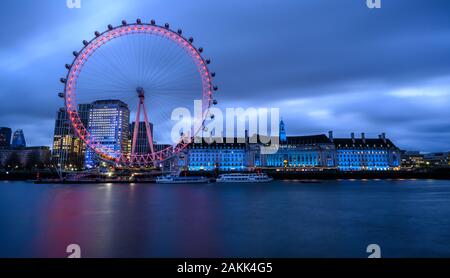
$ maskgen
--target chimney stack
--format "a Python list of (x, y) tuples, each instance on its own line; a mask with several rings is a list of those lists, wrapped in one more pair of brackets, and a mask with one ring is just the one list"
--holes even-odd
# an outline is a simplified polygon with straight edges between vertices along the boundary
[(366, 137), (365, 139), (365, 133), (361, 133), (361, 137), (364, 144), (366, 143), (366, 139), (365, 141)]
[(355, 143), (355, 133), (353, 132), (352, 131), (351, 136), (352, 142)]
[(333, 135), (333, 131), (329, 131), (329, 138), (332, 143), (334, 140)]
[(384, 133), (382, 133), (381, 138), (382, 139), (385, 144), (386, 142), (386, 134)]

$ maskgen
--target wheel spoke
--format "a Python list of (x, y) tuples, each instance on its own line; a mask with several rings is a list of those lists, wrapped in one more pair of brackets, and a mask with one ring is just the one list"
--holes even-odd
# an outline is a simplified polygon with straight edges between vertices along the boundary
[[(192, 108), (194, 100), (200, 99), (204, 102), (203, 107), (209, 107), (209, 98), (208, 91), (212, 86), (208, 70), (199, 54), (191, 49), (191, 44), (180, 35), (163, 27), (144, 24), (129, 24), (129, 25), (117, 27), (104, 33), (88, 44), (78, 55), (70, 70), (66, 88), (66, 102), (68, 110), (74, 111), (71, 118), (72, 123), (78, 134), (86, 134), (81, 137), (87, 145), (106, 159), (119, 159), (122, 163), (129, 164), (136, 163), (155, 166), (157, 162), (170, 158), (173, 154), (182, 150), (186, 145), (177, 146), (178, 141), (168, 149), (158, 152), (153, 149), (153, 140), (164, 143), (169, 143), (159, 139), (168, 138), (171, 123), (170, 116), (173, 110), (178, 107)], [(147, 154), (131, 153), (124, 149), (114, 150), (90, 133), (89, 126), (84, 127), (76, 110), (77, 104), (90, 103), (100, 100), (121, 100), (129, 106), (130, 119), (142, 119), (137, 113), (144, 112), (144, 117), (154, 125), (153, 134), (146, 122), (146, 136), (149, 140), (151, 150)], [(136, 91), (139, 87), (145, 93), (145, 97), (139, 97)], [(134, 152), (136, 142), (132, 142)]]

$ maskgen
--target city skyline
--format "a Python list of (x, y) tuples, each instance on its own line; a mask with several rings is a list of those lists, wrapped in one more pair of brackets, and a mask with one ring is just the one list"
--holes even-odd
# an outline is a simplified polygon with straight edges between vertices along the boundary
[[(92, 267), (123, 274), (137, 271), (202, 275), (267, 273), (279, 276), (286, 270), (297, 272), (346, 269), (361, 274), (362, 267), (342, 267), (343, 259), (369, 268), (365, 273), (383, 271), (400, 272), (405, 268), (428, 273), (443, 263), (421, 264), (420, 259), (450, 259), (450, 91), (450, 0), (190, 0), (2, 0), (0, 14), (0, 118), (0, 258), (6, 259), (4, 266), (29, 273), (41, 270), (64, 274), (90, 270), (89, 263), (71, 263), (80, 258), (106, 258)], [(34, 263), (38, 258), (59, 259), (54, 263)], [(115, 260), (110, 267), (107, 258), (125, 259), (125, 263)], [(381, 265), (362, 261), (381, 259)], [(389, 259), (401, 260), (400, 264), (390, 263)]]
[[(16, 24), (24, 31), (13, 34), (0, 33), (5, 43), (0, 50), (2, 95), (7, 101), (0, 102), (0, 126), (22, 129), (27, 137), (27, 145), (51, 145), (56, 110), (63, 104), (56, 94), (62, 89), (57, 79), (65, 74), (64, 64), (72, 59), (69, 53), (81, 47), (81, 40), (92, 38), (94, 30), (104, 30), (107, 24), (119, 24), (122, 19), (134, 20), (139, 17), (146, 21), (154, 17), (159, 23), (170, 22), (172, 26), (181, 27), (196, 38), (195, 46), (204, 46), (206, 55), (212, 58), (212, 68), (218, 72), (217, 82), (221, 89), (219, 96), (220, 107), (278, 106), (291, 135), (304, 135), (322, 133), (333, 130), (337, 136), (347, 137), (352, 131), (374, 137), (383, 132), (387, 132), (400, 148), (427, 152), (448, 151), (450, 147), (448, 138), (450, 131), (448, 105), (450, 101), (450, 61), (447, 49), (450, 41), (445, 35), (450, 31), (450, 25), (445, 22), (447, 3), (441, 2), (426, 6), (418, 1), (398, 1), (386, 4), (379, 10), (368, 10), (363, 1), (348, 1), (344, 5), (322, 1), (309, 1), (280, 5), (274, 1), (265, 1), (257, 6), (246, 3), (213, 3), (198, 1), (193, 5), (175, 1), (145, 3), (141, 1), (113, 1), (84, 2), (81, 9), (68, 9), (64, 5), (30, 2), (19, 7), (6, 2), (3, 7), (12, 11), (0, 21), (11, 21), (11, 16), (29, 19)], [(43, 26), (36, 17), (49, 12), (56, 15)], [(170, 6), (175, 4), (181, 8), (174, 11)], [(359, 24), (354, 26), (347, 25), (357, 20)], [(150, 11), (143, 16), (142, 10)], [(273, 11), (266, 17), (267, 10)]]

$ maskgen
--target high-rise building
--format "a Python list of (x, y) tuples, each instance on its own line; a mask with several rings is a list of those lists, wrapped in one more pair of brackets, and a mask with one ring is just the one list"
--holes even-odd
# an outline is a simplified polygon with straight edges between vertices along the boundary
[(24, 135), (23, 130), (19, 129), (14, 132), (14, 133), (12, 141), (12, 148), (18, 149), (20, 148), (24, 148), (26, 147), (26, 143)]
[[(91, 136), (91, 139), (100, 144), (108, 150), (108, 156), (117, 157), (116, 153), (128, 154), (129, 150), (130, 126), (129, 122), (130, 116), (130, 112), (127, 104), (119, 100), (100, 100), (92, 103), (92, 105), (89, 111), (89, 117), (88, 130)], [(98, 165), (99, 160), (94, 150), (88, 149), (86, 153), (85, 165), (88, 169)]]
[[(145, 124), (145, 122), (139, 122), (138, 132), (138, 136), (137, 136), (135, 153), (138, 154), (146, 154), (150, 153), (150, 147), (147, 135)], [(135, 126), (135, 122), (133, 122), (130, 126), (130, 130), (131, 142), (133, 141), (134, 131), (133, 133)], [(149, 122), (150, 130), (153, 137), (153, 124)]]
[(0, 127), (0, 149), (6, 149), (10, 148), (11, 143), (11, 139), (12, 131), (10, 128), (4, 127)]
[(92, 106), (92, 104), (79, 104), (78, 107), (78, 115), (81, 121), (85, 127), (88, 127), (89, 121), (89, 116), (90, 110)]
[[(80, 170), (84, 168), (84, 163), (86, 150), (86, 146), (84, 142), (76, 136), (69, 120), (68, 114), (65, 108), (60, 108), (57, 114), (55, 125), (53, 144), (52, 161), (59, 167), (64, 170)], [(83, 124), (87, 127), (88, 121), (90, 104), (80, 104), (78, 108), (78, 113)]]

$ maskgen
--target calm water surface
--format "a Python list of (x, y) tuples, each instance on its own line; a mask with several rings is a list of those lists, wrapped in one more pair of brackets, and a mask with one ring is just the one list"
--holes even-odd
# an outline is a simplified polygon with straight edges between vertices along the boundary
[(73, 243), (80, 244), (83, 257), (367, 257), (366, 246), (373, 243), (380, 245), (383, 257), (450, 257), (450, 181), (424, 180), (391, 181), (329, 181), (318, 184), (306, 184), (280, 181), (269, 184), (160, 185), (153, 184), (119, 185), (38, 185), (22, 182), (0, 182), (0, 257), (66, 257), (66, 246)]

